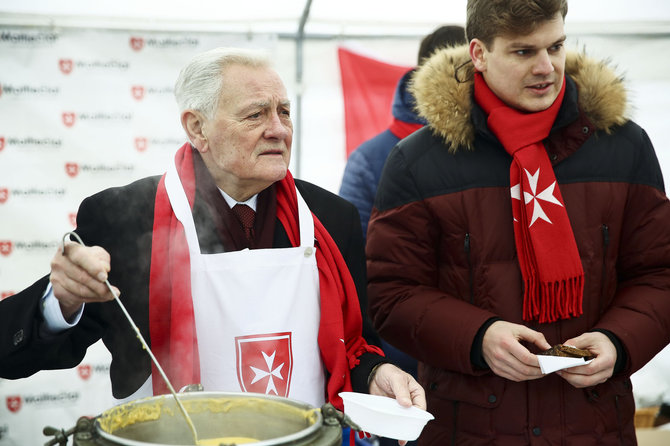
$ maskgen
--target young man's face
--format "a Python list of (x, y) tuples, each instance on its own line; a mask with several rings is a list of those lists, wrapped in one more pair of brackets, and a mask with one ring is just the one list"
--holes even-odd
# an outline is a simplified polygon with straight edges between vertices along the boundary
[(473, 39), (470, 44), (470, 52), (475, 68), (482, 73), (487, 85), (499, 98), (509, 106), (525, 112), (537, 112), (548, 108), (558, 96), (563, 83), (565, 64), (565, 42), (564, 21), (559, 13), (555, 18), (542, 24), (533, 33), (523, 36), (500, 36), (495, 38), (488, 49), (477, 39)]

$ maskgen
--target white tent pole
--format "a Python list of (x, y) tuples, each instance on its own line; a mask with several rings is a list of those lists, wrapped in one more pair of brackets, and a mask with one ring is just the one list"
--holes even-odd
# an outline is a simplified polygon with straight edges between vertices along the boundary
[(303, 62), (304, 32), (305, 25), (308, 19), (312, 0), (307, 0), (301, 17), (296, 38), (296, 116), (293, 141), (293, 152), (296, 162), (296, 167), (295, 176), (299, 178), (301, 175), (301, 147), (302, 143), (301, 138), (302, 133), (301, 129), (302, 125), (302, 101), (303, 79)]

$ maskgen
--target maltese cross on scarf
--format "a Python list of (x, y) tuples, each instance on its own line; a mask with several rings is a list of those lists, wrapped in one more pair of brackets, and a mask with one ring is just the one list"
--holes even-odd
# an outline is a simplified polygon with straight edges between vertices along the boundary
[(548, 136), (562, 102), (565, 90), (565, 80), (558, 96), (552, 105), (545, 110), (533, 113), (525, 113), (508, 106), (491, 91), (480, 73), (476, 73), (474, 84), (475, 100), (488, 115), (488, 126), (513, 158), (510, 168), (511, 201), (514, 220), (515, 243), (524, 286), (523, 317), (525, 321), (535, 320), (545, 323), (582, 315), (582, 308), (584, 274), (575, 239), (553, 169), (542, 141)]

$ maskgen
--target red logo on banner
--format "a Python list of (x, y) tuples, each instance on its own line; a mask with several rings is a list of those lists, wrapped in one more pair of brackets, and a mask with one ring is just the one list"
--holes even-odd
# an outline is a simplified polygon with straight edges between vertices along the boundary
[(63, 112), (62, 114), (62, 118), (63, 122), (66, 127), (71, 127), (74, 125), (75, 121), (75, 113), (73, 112)]
[(0, 240), (0, 254), (5, 256), (9, 256), (11, 254), (13, 246), (12, 242), (8, 240)]
[(9, 411), (14, 413), (19, 411), (21, 408), (22, 404), (22, 400), (20, 396), (7, 396), (6, 399), (6, 405)]
[(3, 300), (15, 294), (15, 292), (13, 291), (3, 291), (1, 292), (0, 293), (0, 300)]
[(8, 188), (0, 188), (0, 204), (2, 204), (4, 203), (8, 200), (9, 196), (9, 192)]
[(65, 168), (67, 175), (71, 177), (74, 177), (78, 175), (79, 168), (78, 164), (73, 162), (68, 162), (70, 163), (66, 163)]
[(133, 98), (137, 100), (142, 100), (144, 96), (145, 90), (143, 86), (132, 86), (132, 90), (131, 88)]
[(85, 381), (89, 379), (91, 377), (92, 373), (92, 369), (91, 365), (87, 364), (82, 364), (77, 367), (77, 370), (79, 375), (81, 379)]
[(72, 59), (60, 59), (59, 62), (59, 67), (61, 72), (66, 75), (71, 73), (73, 69), (73, 63)]
[(76, 218), (77, 214), (75, 213), (69, 213), (68, 215), (71, 225), (76, 227)]
[(144, 39), (140, 37), (131, 37), (130, 40), (130, 45), (132, 49), (136, 51), (140, 51), (143, 48), (144, 44)]
[(292, 353), (291, 332), (236, 337), (236, 353), (237, 359), (236, 364), (239, 383), (243, 391), (267, 394), (272, 394), (284, 397), (288, 396), (290, 389), (290, 384), (292, 373)]
[(135, 139), (135, 146), (137, 151), (142, 152), (146, 150), (148, 145), (148, 141), (147, 138), (139, 137)]
[(5, 145), (5, 137), (3, 136), (4, 137), (0, 137), (0, 151), (2, 151), (4, 149)]

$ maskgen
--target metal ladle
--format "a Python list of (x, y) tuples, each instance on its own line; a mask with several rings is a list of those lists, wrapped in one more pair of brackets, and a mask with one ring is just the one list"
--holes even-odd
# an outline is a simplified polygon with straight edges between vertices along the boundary
[[(116, 293), (115, 293), (108, 280), (105, 280), (105, 284), (114, 297), (128, 321), (134, 330), (143, 347), (147, 352), (173, 396), (191, 431), (194, 439), (194, 444), (197, 445), (198, 441), (197, 433), (194, 425), (190, 417), (178, 397), (171, 383), (154, 355), (145, 340), (135, 323)], [(75, 238), (80, 245), (86, 246), (80, 237), (76, 232), (72, 231), (66, 233), (63, 237), (63, 247), (62, 254), (65, 255), (65, 239), (67, 236), (71, 236)]]

